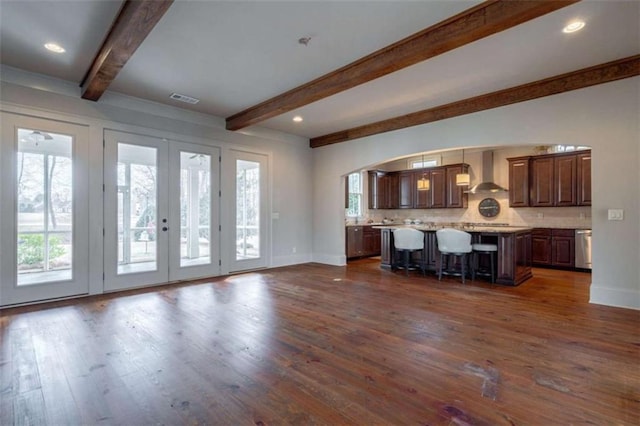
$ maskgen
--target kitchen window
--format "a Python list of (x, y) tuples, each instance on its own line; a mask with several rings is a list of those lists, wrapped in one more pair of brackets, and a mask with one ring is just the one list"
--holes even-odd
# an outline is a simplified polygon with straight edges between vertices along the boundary
[(348, 196), (347, 217), (358, 217), (362, 215), (362, 200), (363, 194), (362, 175), (359, 171), (348, 175), (347, 178), (348, 192)]

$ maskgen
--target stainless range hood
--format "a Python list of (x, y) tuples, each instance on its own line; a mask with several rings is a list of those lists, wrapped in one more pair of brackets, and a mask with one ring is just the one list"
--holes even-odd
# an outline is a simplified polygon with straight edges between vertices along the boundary
[(482, 169), (481, 182), (468, 190), (467, 193), (476, 194), (498, 193), (507, 191), (508, 190), (498, 185), (493, 182), (493, 151), (484, 151), (482, 154)]

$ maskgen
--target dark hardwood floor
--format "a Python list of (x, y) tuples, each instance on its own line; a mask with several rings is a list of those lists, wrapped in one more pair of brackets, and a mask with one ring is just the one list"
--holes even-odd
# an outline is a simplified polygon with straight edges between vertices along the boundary
[(505, 287), (478, 281), (462, 285), (459, 279), (411, 276), (379, 269), (377, 261), (364, 259), (342, 267), (309, 264), (190, 283), (0, 311), (0, 424), (100, 424), (337, 425), (550, 425), (555, 424), (636, 425), (640, 423), (640, 312), (588, 304), (590, 274), (534, 269), (534, 278), (517, 287)]

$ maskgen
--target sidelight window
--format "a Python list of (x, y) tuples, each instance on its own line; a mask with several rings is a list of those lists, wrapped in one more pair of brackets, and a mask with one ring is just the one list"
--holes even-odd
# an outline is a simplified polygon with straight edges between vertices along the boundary
[(347, 217), (358, 217), (362, 215), (362, 202), (363, 194), (362, 175), (360, 172), (350, 173), (347, 177), (348, 193), (348, 198)]

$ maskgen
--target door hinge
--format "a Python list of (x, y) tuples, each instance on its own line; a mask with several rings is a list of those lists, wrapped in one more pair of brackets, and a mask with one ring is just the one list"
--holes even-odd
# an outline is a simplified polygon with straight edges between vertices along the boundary
[(219, 225), (219, 231), (221, 231), (221, 225)]
[(106, 184), (101, 185), (103, 186), (103, 192), (106, 192)]
[(103, 228), (103, 238), (105, 235), (105, 228)]
[(103, 282), (105, 279), (105, 273), (103, 273), (102, 276)]
[(106, 145), (106, 142), (104, 138), (103, 139), (103, 149)]
[(221, 190), (219, 190), (219, 197), (221, 197)]
[(219, 266), (221, 266), (221, 260), (219, 260)]
[(219, 156), (219, 163), (221, 163), (221, 156)]

